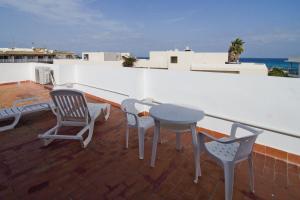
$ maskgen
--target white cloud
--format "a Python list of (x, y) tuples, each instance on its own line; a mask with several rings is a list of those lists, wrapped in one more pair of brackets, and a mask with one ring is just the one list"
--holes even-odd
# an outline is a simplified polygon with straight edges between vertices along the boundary
[(24, 12), (31, 14), (37, 17), (42, 17), (55, 22), (56, 23), (72, 25), (91, 25), (100, 27), (106, 29), (118, 31), (124, 31), (128, 30), (128, 27), (116, 21), (110, 20), (104, 17), (101, 11), (97, 10), (91, 9), (86, 6), (84, 6), (90, 2), (86, 0), (0, 0), (0, 6), (5, 7), (10, 7), (18, 10)]
[(91, 3), (95, 0), (0, 0), (0, 7), (9, 8), (20, 12), (27, 13), (37, 18), (36, 19), (52, 25), (62, 25), (67, 27), (63, 30), (59, 30), (59, 28), (53, 31), (58, 33), (62, 31), (69, 34), (63, 34), (60, 36), (56, 36), (60, 34), (49, 35), (47, 40), (38, 39), (39, 31), (35, 32), (33, 38), (23, 40), (18, 42), (32, 43), (28, 41), (35, 41), (38, 45), (43, 44), (49, 47), (67, 49), (76, 49), (76, 51), (80, 51), (80, 49), (99, 50), (107, 48), (115, 44), (115, 46), (131, 41), (135, 41), (142, 36), (136, 29), (136, 27), (128, 26), (120, 21), (112, 20), (105, 16), (98, 8), (92, 7)]

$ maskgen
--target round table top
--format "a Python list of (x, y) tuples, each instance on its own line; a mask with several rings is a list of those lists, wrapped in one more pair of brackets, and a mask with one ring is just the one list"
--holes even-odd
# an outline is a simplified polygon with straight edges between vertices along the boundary
[(204, 114), (205, 115), (203, 111), (190, 108), (172, 104), (159, 104), (161, 105), (156, 105), (152, 107), (151, 108), (149, 112), (150, 112), (150, 116), (154, 117), (153, 118), (162, 122), (174, 124), (190, 124), (195, 123), (199, 121), (204, 118)]

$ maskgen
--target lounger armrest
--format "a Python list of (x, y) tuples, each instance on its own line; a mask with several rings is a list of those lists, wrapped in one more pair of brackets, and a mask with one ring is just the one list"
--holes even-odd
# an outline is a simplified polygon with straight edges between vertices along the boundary
[(14, 101), (13, 103), (13, 107), (17, 107), (17, 104), (22, 103), (29, 101), (35, 101), (40, 99), (37, 97), (30, 97), (32, 98), (19, 99)]
[(52, 100), (49, 102), (43, 102), (48, 105), (51, 110), (53, 114), (57, 116), (57, 108)]
[[(105, 120), (109, 120), (108, 119), (110, 115), (111, 107), (111, 105), (107, 103), (106, 106), (107, 104), (106, 109), (106, 110), (105, 117), (104, 115)], [(102, 111), (103, 113), (103, 108)], [(104, 108), (104, 110), (105, 110), (105, 109)]]

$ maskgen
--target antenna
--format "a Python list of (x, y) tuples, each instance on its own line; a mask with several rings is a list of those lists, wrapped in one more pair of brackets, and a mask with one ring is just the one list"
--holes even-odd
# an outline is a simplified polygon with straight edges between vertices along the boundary
[(12, 34), (12, 38), (13, 42), (12, 40), (13, 44), (13, 48), (17, 47), (16, 46), (16, 44), (14, 36)]

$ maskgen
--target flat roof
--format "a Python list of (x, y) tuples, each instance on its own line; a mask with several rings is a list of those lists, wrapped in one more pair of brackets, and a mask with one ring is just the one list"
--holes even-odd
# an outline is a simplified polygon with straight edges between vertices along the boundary
[[(149, 130), (145, 137), (145, 160), (138, 160), (138, 135), (135, 129), (130, 131), (129, 149), (125, 149), (125, 135), (126, 121), (122, 112), (118, 107), (112, 107), (110, 118), (106, 122), (96, 121), (93, 137), (87, 148), (83, 149), (78, 141), (58, 140), (44, 148), (42, 141), (36, 137), (56, 125), (56, 118), (50, 111), (24, 116), (15, 129), (9, 131), (1, 132), (0, 137), (1, 142), (0, 149), (0, 199), (133, 199), (219, 199), (224, 200), (224, 180), (223, 169), (219, 166), (205, 154), (201, 154), (201, 164), (202, 174), (197, 185), (193, 183), (194, 169), (193, 152), (190, 133), (182, 133), (182, 150), (176, 152), (176, 134), (163, 129), (161, 134), (165, 142), (158, 145), (157, 159), (155, 168), (150, 168), (150, 160), (152, 144), (153, 129)], [(236, 166), (234, 184), (233, 199), (300, 199), (300, 167), (254, 152), (253, 157), (255, 184), (255, 194), (250, 193), (248, 181), (248, 162), (242, 162)], [(0, 85), (0, 106), (9, 107), (15, 99), (42, 95), (47, 99), (49, 91), (41, 85), (30, 83)], [(77, 128), (62, 128), (62, 133), (71, 134), (77, 131)], [(96, 101), (88, 98), (91, 103)]]
[(300, 63), (300, 56), (295, 56), (297, 57), (289, 57), (287, 61), (287, 62), (291, 62)]

